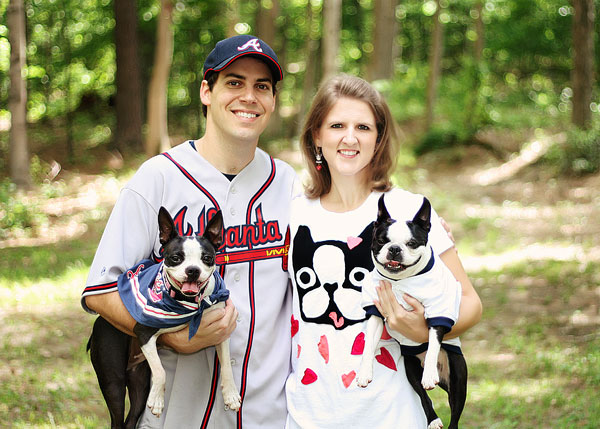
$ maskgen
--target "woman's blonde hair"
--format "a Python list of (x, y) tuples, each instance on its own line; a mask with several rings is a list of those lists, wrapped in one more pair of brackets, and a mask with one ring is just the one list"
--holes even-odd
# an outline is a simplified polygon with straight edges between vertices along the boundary
[(343, 74), (334, 76), (322, 84), (314, 98), (304, 124), (300, 139), (301, 148), (310, 178), (310, 182), (305, 189), (306, 195), (310, 198), (317, 198), (328, 193), (331, 188), (331, 176), (327, 163), (323, 158), (322, 169), (316, 170), (316, 152), (315, 137), (328, 113), (339, 99), (344, 97), (356, 99), (367, 103), (371, 108), (375, 117), (377, 132), (377, 141), (373, 157), (369, 165), (369, 177), (371, 190), (385, 192), (392, 187), (390, 176), (395, 167), (397, 148), (396, 128), (388, 106), (381, 94), (366, 81), (357, 77)]

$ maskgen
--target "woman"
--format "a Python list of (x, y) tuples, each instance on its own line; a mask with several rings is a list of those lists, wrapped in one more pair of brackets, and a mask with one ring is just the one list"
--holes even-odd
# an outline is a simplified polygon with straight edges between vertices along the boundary
[[(392, 189), (390, 178), (395, 158), (395, 131), (389, 109), (380, 94), (365, 81), (359, 78), (343, 75), (327, 81), (319, 90), (310, 109), (301, 137), (301, 143), (310, 178), (305, 195), (294, 200), (292, 206), (289, 270), (293, 286), (292, 345), (292, 371), (286, 384), (288, 407), (287, 428), (388, 427), (424, 428), (428, 425), (420, 403), (407, 380), (399, 347), (395, 340), (387, 340), (373, 368), (373, 380), (366, 389), (358, 387), (355, 378), (364, 345), (365, 313), (361, 304), (361, 285), (373, 267), (370, 254), (372, 225), (377, 213), (377, 201), (382, 192), (386, 192), (386, 203), (391, 213), (416, 213), (423, 197), (398, 189)], [(457, 336), (478, 322), (481, 316), (481, 303), (461, 264), (451, 241), (433, 211), (430, 238), (432, 246), (460, 282), (463, 290), (460, 317), (448, 337)], [(426, 342), (428, 334), (421, 303), (409, 297), (405, 297), (415, 310), (408, 312), (396, 302), (389, 283), (381, 283), (376, 304), (381, 314), (386, 315), (389, 327), (415, 341)]]

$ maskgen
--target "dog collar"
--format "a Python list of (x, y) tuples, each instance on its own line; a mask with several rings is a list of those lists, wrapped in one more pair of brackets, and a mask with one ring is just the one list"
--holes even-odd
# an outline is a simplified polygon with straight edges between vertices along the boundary
[(431, 250), (431, 257), (426, 266), (417, 274), (416, 273), (417, 276), (423, 274), (424, 274), (432, 269), (435, 263), (435, 255), (432, 247)]

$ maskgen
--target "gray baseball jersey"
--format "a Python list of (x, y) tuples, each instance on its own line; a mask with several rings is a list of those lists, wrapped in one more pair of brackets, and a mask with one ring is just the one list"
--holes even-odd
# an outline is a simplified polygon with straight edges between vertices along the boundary
[(112, 212), (93, 261), (82, 298), (82, 305), (88, 312), (83, 297), (116, 290), (117, 278), (121, 273), (145, 258), (161, 259), (157, 217), (158, 209), (163, 206), (170, 212), (180, 235), (202, 234), (207, 221), (218, 209), (222, 210), (224, 221), (224, 245), (218, 253), (217, 263), (238, 313), (237, 327), (229, 339), (234, 377), (242, 398), (242, 409), (236, 413), (225, 408), (220, 391), (217, 360), (214, 346), (190, 355), (180, 355), (168, 350), (161, 350), (161, 356), (168, 374), (165, 411), (159, 420), (146, 411), (140, 422), (140, 427), (283, 428), (286, 416), (284, 385), (290, 369), (291, 330), (291, 292), (288, 285), (287, 263), (289, 210), (296, 176), (294, 170), (282, 161), (271, 158), (258, 148), (254, 158), (231, 182), (197, 152), (191, 140), (145, 162), (122, 191)]

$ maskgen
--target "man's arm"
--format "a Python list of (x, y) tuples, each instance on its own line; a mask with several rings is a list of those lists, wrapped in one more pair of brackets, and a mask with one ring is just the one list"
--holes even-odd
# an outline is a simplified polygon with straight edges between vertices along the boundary
[[(159, 338), (159, 342), (173, 349), (179, 353), (193, 353), (210, 346), (218, 344), (228, 338), (236, 327), (238, 313), (232, 302), (228, 300), (225, 308), (212, 310), (204, 313), (198, 330), (195, 336), (189, 341), (189, 328), (187, 327), (179, 331), (163, 334)], [(91, 295), (85, 298), (87, 307), (96, 312), (118, 329), (133, 337), (133, 329), (136, 323), (123, 304), (117, 291), (103, 294)]]

